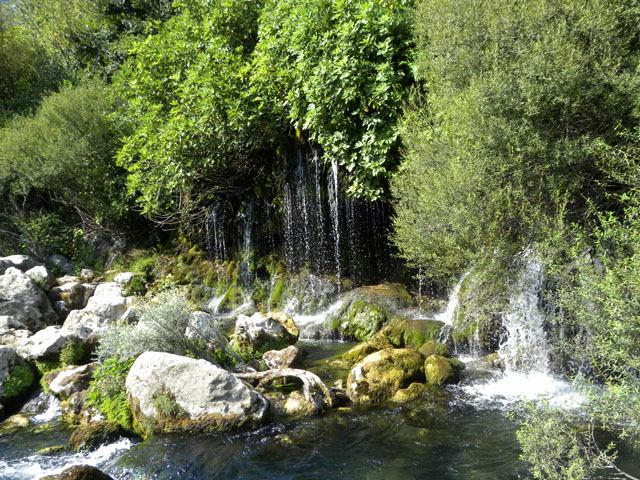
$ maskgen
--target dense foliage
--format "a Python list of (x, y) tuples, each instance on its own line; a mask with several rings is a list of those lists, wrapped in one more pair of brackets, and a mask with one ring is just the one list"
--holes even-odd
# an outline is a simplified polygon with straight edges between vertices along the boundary
[[(80, 262), (89, 232), (128, 232), (137, 221), (131, 207), (137, 203), (145, 215), (182, 226), (186, 236), (213, 204), (241, 204), (250, 195), (268, 189), (277, 197), (284, 156), (301, 144), (339, 172), (341, 184), (350, 195), (374, 199), (395, 196), (395, 245), (410, 267), (420, 267), (421, 279), (443, 288), (472, 265), (478, 291), (474, 298), (498, 317), (503, 310), (509, 274), (517, 271), (518, 253), (533, 251), (544, 263), (549, 289), (546, 302), (556, 313), (549, 331), (565, 333), (554, 341), (566, 366), (572, 367), (587, 400), (587, 418), (580, 421), (546, 406), (523, 409), (518, 437), (536, 478), (586, 478), (615, 460), (615, 453), (599, 444), (599, 431), (637, 444), (640, 434), (640, 276), (640, 142), (639, 119), (640, 1), (512, 0), (398, 0), (22, 0), (0, 4), (0, 255), (22, 249), (42, 258), (59, 251)], [(97, 354), (101, 363), (90, 397), (111, 419), (130, 429), (131, 420), (124, 388), (126, 374), (136, 356), (149, 349), (232, 362), (228, 345), (184, 335), (193, 318), (186, 300), (170, 292), (142, 308), (141, 326), (119, 325), (104, 336)], [(132, 268), (139, 273), (129, 292), (144, 292), (155, 258)], [(75, 363), (84, 353), (69, 343), (62, 363)], [(18, 387), (31, 381), (23, 367), (13, 379)], [(279, 207), (285, 200), (275, 198), (266, 208)]]
[(410, 67), (412, 41), (410, 3), (379, 0), (358, 2), (318, 1), (284, 1), (250, 2), (243, 0), (223, 2), (201, 0), (174, 4), (180, 12), (162, 26), (158, 33), (134, 43), (130, 58), (116, 79), (116, 90), (127, 101), (120, 113), (132, 130), (117, 158), (130, 172), (130, 190), (140, 193), (140, 202), (146, 213), (154, 214), (183, 209), (189, 202), (210, 200), (213, 195), (254, 187), (242, 176), (269, 172), (277, 162), (276, 148), (295, 133), (321, 146), (326, 161), (337, 161), (348, 175), (350, 192), (378, 198), (397, 161), (398, 135), (396, 123), (404, 93), (413, 79)]
[(126, 214), (128, 206), (124, 190), (124, 172), (116, 167), (113, 157), (117, 147), (118, 132), (108, 117), (114, 103), (104, 96), (104, 83), (94, 81), (75, 87), (68, 86), (46, 98), (33, 116), (16, 117), (3, 129), (0, 138), (0, 181), (11, 193), (25, 197), (31, 194), (39, 194), (81, 212), (84, 217), (93, 219), (96, 224), (113, 223)]
[(579, 380), (586, 398), (587, 424), (584, 430), (574, 430), (575, 419), (549, 408), (528, 408), (518, 437), (536, 478), (590, 478), (599, 467), (612, 464), (616, 456), (593, 436), (598, 429), (610, 430), (616, 438), (638, 438), (638, 366), (640, 349), (637, 315), (638, 184), (637, 133), (632, 133), (638, 122), (639, 3), (632, 0), (620, 2), (596, 2), (540, 0), (525, 2), (494, 0), (486, 2), (450, 2), (443, 0), (423, 0), (416, 11), (419, 49), (418, 71), (427, 88), (413, 95), (402, 125), (407, 159), (393, 186), (396, 201), (395, 240), (403, 256), (429, 279), (445, 285), (469, 265), (482, 265), (479, 259), (489, 255), (505, 267), (493, 277), (506, 288), (509, 266), (517, 257), (515, 253), (533, 248), (544, 259), (550, 288), (548, 302), (557, 307), (555, 331), (564, 332), (563, 340), (555, 339), (568, 365), (582, 365)]
[(404, 137), (408, 152), (404, 172), (393, 185), (397, 201), (396, 242), (405, 258), (415, 265), (422, 265), (426, 275), (445, 279), (471, 261), (474, 255), (516, 251), (546, 235), (545, 229), (555, 228), (556, 221), (581, 221), (587, 209), (585, 198), (600, 202), (603, 195), (593, 149), (601, 140), (617, 143), (616, 130), (621, 126), (632, 127), (637, 120), (638, 63), (637, 44), (638, 2), (562, 2), (547, 0), (516, 2), (493, 0), (486, 2), (451, 2), (443, 0), (424, 0), (416, 11), (420, 46), (419, 75), (428, 85), (428, 93), (415, 96), (404, 121)]

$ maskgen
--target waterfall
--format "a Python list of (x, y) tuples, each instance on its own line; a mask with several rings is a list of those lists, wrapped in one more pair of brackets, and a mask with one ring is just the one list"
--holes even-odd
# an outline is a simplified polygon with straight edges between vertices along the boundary
[(511, 297), (508, 310), (503, 314), (503, 326), (507, 330), (498, 352), (508, 371), (527, 373), (549, 373), (549, 350), (544, 329), (545, 317), (539, 307), (539, 295), (542, 290), (543, 280), (542, 265), (535, 259), (528, 259), (525, 267), (516, 284), (516, 293)]
[(339, 198), (338, 175), (338, 167), (337, 160), (333, 158), (331, 166), (331, 173), (328, 185), (331, 223), (333, 228), (334, 252), (335, 264), (339, 286), (341, 282), (341, 275), (340, 246), (340, 232), (339, 209)]
[(226, 258), (226, 246), (224, 232), (224, 215), (222, 211), (222, 207), (220, 203), (215, 203), (209, 210), (207, 220), (205, 223), (205, 227), (207, 248), (214, 258), (224, 261)]
[[(448, 302), (446, 307), (444, 311), (434, 316), (435, 320), (441, 321), (447, 325), (451, 326), (453, 323), (453, 318), (455, 310), (458, 305), (458, 297), (461, 286), (467, 276), (469, 275), (470, 271), (466, 271), (461, 277), (450, 294)], [(422, 274), (421, 267), (420, 268), (420, 275)]]
[(248, 286), (252, 283), (253, 277), (252, 267), (254, 252), (252, 246), (252, 236), (254, 220), (254, 201), (252, 200), (246, 205), (246, 211), (241, 215), (242, 223), (242, 233), (241, 237), (242, 241), (241, 246), (242, 257), (239, 266), (239, 273), (240, 279), (243, 285)]
[[(522, 255), (524, 266), (516, 282), (507, 307), (502, 316), (505, 333), (499, 347), (498, 354), (504, 365), (504, 371), (499, 373), (495, 372), (489, 379), (483, 378), (460, 388), (470, 396), (470, 403), (484, 407), (503, 408), (525, 399), (532, 400), (546, 398), (554, 405), (570, 408), (579, 406), (583, 399), (565, 379), (553, 374), (550, 367), (549, 352), (545, 329), (545, 316), (539, 307), (544, 278), (542, 266), (533, 252), (527, 251)], [(481, 359), (471, 357), (463, 359), (471, 364)]]

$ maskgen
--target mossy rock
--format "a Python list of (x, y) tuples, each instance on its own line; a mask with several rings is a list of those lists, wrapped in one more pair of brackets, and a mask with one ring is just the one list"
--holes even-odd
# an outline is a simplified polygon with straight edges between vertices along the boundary
[(55, 446), (54, 446), (43, 448), (37, 451), (36, 452), (37, 455), (46, 456), (52, 456), (57, 455), (64, 452), (68, 450), (68, 446), (64, 445), (57, 445)]
[(460, 379), (460, 373), (463, 368), (464, 370), (464, 365), (461, 361), (454, 359), (449, 359), (440, 355), (433, 354), (425, 360), (424, 367), (424, 371), (427, 381), (428, 382), (433, 385), (441, 385), (453, 383), (457, 383)]
[(331, 329), (338, 334), (341, 338), (362, 341), (366, 341), (372, 338), (389, 320), (389, 314), (376, 304), (368, 302), (364, 300), (358, 300), (350, 305), (347, 311), (332, 320), (331, 325)]
[(351, 349), (343, 354), (341, 358), (344, 362), (352, 366), (357, 364), (370, 354), (380, 350), (380, 348), (377, 348), (369, 343), (362, 343), (355, 346)]
[(359, 287), (350, 293), (354, 298), (368, 299), (368, 301), (373, 302), (391, 311), (409, 308), (417, 306), (413, 298), (405, 286), (399, 283), (392, 283), (388, 282), (382, 284)]
[(413, 382), (408, 388), (398, 390), (391, 399), (392, 402), (397, 403), (406, 403), (417, 399), (423, 396), (425, 392), (425, 385), (421, 383)]
[(388, 348), (369, 355), (360, 363), (353, 368), (349, 374), (347, 381), (347, 394), (354, 403), (375, 403), (392, 398), (398, 390), (406, 388), (413, 382), (424, 382), (424, 357), (417, 351), (410, 349), (394, 349)]
[(0, 426), (0, 432), (3, 433), (7, 432), (8, 433), (21, 429), (28, 427), (31, 423), (29, 417), (26, 415), (20, 414), (16, 414), (11, 416), (4, 420)]
[(444, 323), (436, 320), (404, 320), (386, 326), (381, 330), (372, 338), (371, 342), (374, 346), (378, 346), (384, 348), (385, 343), (397, 348), (407, 348), (420, 349), (426, 342), (435, 341), (439, 338)]
[(451, 355), (449, 347), (447, 345), (431, 340), (422, 345), (418, 350), (421, 353), (427, 358), (433, 354), (436, 354), (445, 357), (450, 357)]
[(70, 447), (75, 451), (94, 450), (106, 443), (110, 443), (115, 441), (121, 437), (126, 435), (126, 432), (118, 425), (108, 422), (95, 422), (89, 424), (83, 425), (75, 429), (69, 440)]

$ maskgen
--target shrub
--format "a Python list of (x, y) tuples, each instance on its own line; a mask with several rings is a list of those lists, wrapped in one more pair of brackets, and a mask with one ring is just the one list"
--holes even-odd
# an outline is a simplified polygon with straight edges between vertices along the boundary
[(27, 363), (20, 363), (13, 368), (6, 378), (4, 385), (4, 392), (2, 396), (2, 401), (18, 399), (26, 393), (34, 383), (35, 379), (35, 374), (31, 366)]
[(103, 361), (94, 372), (93, 377), (89, 391), (87, 395), (88, 404), (96, 407), (107, 417), (109, 421), (118, 424), (128, 431), (132, 431), (132, 418), (125, 389), (125, 384), (127, 375), (133, 363), (133, 359), (122, 361), (115, 358), (111, 358)]
[[(100, 362), (113, 358), (123, 361), (135, 358), (146, 351), (156, 351), (207, 359), (213, 361), (217, 359), (224, 359), (226, 365), (229, 358), (233, 358), (233, 354), (226, 340), (222, 334), (218, 333), (213, 342), (198, 338), (197, 334), (190, 337), (186, 335), (187, 329), (192, 326), (193, 318), (192, 310), (186, 298), (177, 290), (163, 292), (154, 299), (146, 301), (141, 307), (139, 324), (135, 325), (124, 324), (120, 323), (113, 326), (102, 336), (100, 344), (97, 350), (97, 356)], [(195, 329), (190, 329), (196, 334)]]
[(60, 355), (60, 362), (63, 367), (73, 365), (81, 365), (86, 361), (89, 353), (86, 345), (81, 340), (70, 340), (65, 343)]

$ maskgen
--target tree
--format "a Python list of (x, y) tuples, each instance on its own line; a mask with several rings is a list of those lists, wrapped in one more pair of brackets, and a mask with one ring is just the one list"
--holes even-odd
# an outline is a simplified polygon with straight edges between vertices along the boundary
[(443, 0), (423, 0), (417, 8), (417, 24), (419, 47), (418, 71), (427, 91), (417, 94), (404, 119), (403, 136), (407, 151), (403, 172), (394, 183), (393, 190), (396, 197), (396, 242), (402, 255), (413, 265), (423, 265), (423, 273), (444, 283), (478, 254), (509, 255), (544, 237), (560, 218), (560, 222), (580, 221), (587, 210), (585, 199), (604, 202), (604, 192), (596, 181), (601, 174), (595, 167), (593, 147), (600, 139), (615, 145), (618, 125), (630, 127), (635, 123), (638, 85), (637, 2), (632, 0), (620, 3), (541, 0), (514, 3), (505, 0), (450, 2)]
[(119, 131), (109, 117), (115, 106), (113, 101), (105, 96), (105, 85), (99, 81), (91, 81), (77, 87), (67, 86), (46, 98), (33, 116), (22, 116), (14, 118), (2, 131), (0, 138), (0, 182), (9, 193), (24, 197), (39, 196), (63, 206), (77, 214), (87, 227), (95, 226), (112, 227), (128, 213), (128, 204), (124, 189), (125, 173), (116, 166), (113, 157), (117, 148)]
[(56, 89), (64, 77), (62, 68), (43, 48), (32, 40), (22, 27), (13, 23), (11, 16), (6, 9), (0, 6), (0, 125), (13, 114), (18, 113), (28, 112), (35, 108), (43, 96)]

